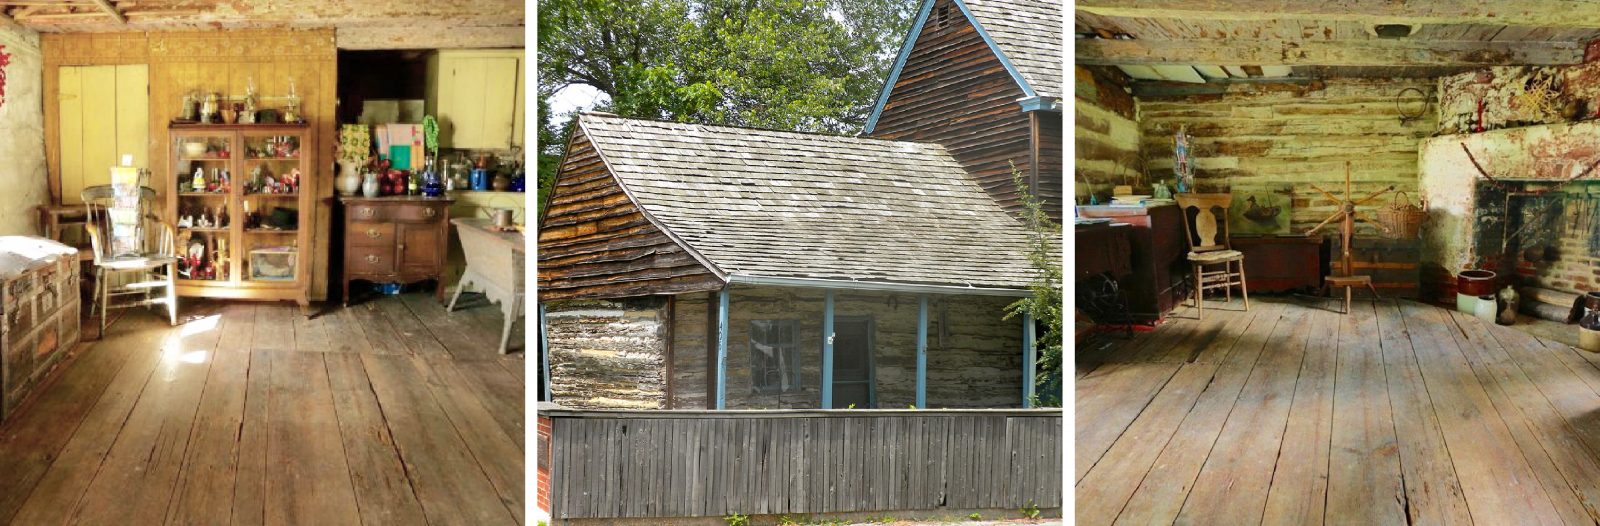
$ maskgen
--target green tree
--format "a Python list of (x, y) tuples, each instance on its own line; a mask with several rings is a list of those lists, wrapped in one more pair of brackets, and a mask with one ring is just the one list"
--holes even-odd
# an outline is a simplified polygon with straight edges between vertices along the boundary
[(1018, 190), (1024, 208), (1021, 218), (1030, 233), (1029, 263), (1036, 269), (1035, 279), (1029, 284), (1031, 295), (1007, 306), (1006, 320), (1024, 312), (1045, 329), (1036, 339), (1037, 355), (1035, 385), (1038, 401), (1036, 405), (1058, 407), (1061, 403), (1060, 389), (1063, 384), (1062, 359), (1064, 337), (1063, 324), (1063, 275), (1061, 241), (1063, 233), (1060, 225), (1054, 223), (1043, 209), (1042, 201), (1031, 192), (1021, 172), (1012, 164), (1013, 182)]
[(591, 86), (608, 97), (600, 109), (626, 117), (814, 132), (853, 133), (861, 130), (920, 2), (911, 0), (540, 0), (537, 24), (541, 154), (559, 158), (568, 130), (550, 130), (549, 97), (575, 83)]

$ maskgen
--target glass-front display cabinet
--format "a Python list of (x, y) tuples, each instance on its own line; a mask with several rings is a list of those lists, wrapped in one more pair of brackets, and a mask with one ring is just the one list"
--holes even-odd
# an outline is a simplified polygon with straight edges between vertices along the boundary
[(312, 166), (306, 125), (227, 125), (172, 124), (167, 216), (175, 223), (178, 241), (178, 295), (244, 299), (291, 300), (308, 307), (310, 257), (300, 252), (310, 248), (311, 214), (314, 209), (309, 188), (302, 192), (302, 185), (311, 181)]

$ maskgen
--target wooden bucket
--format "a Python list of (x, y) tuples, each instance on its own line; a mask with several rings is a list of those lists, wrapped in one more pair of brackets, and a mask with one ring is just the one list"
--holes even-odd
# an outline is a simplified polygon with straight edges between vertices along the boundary
[(1425, 202), (1420, 206), (1411, 203), (1408, 199), (1404, 199), (1404, 192), (1397, 192), (1394, 202), (1377, 210), (1377, 217), (1381, 225), (1386, 229), (1385, 236), (1390, 238), (1401, 239), (1416, 239), (1419, 235), (1422, 222), (1426, 219)]

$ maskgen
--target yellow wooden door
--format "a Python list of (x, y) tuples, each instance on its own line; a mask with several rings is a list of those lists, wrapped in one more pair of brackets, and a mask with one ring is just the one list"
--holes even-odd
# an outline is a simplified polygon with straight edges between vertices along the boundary
[(61, 158), (59, 178), (63, 204), (81, 204), (81, 191), (86, 187), (110, 183), (110, 168), (119, 165), (121, 155), (131, 155), (135, 167), (148, 168), (149, 159), (148, 128), (148, 70), (146, 65), (90, 66), (62, 67), (59, 72), (59, 126)]
[(519, 60), (515, 58), (479, 58), (483, 63), (482, 99), (484, 104), (481, 137), (485, 148), (506, 149), (511, 146), (515, 116), (519, 114), (517, 100), (518, 87), (520, 78), (517, 74)]
[(463, 149), (506, 149), (522, 141), (521, 127), (522, 63), (520, 55), (501, 51), (463, 51), (440, 54), (438, 66), (437, 114), (442, 123), (442, 142), (444, 147)]

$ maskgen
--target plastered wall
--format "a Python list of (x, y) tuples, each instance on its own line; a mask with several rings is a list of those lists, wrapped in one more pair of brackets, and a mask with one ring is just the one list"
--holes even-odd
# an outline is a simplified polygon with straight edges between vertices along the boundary
[(32, 32), (0, 26), (0, 52), (9, 55), (9, 65), (5, 66), (6, 87), (4, 101), (0, 108), (0, 235), (37, 235), (35, 207), (48, 201), (44, 138), (44, 125), (41, 83), (42, 75), (42, 61), (38, 35)]

